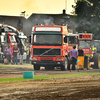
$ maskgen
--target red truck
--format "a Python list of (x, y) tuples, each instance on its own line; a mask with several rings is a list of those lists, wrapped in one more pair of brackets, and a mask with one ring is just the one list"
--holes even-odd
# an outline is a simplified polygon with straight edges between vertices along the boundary
[(33, 65), (34, 69), (35, 70), (39, 70), (41, 66), (45, 67), (46, 70), (54, 70), (55, 67), (60, 67), (62, 71), (63, 70), (66, 70), (68, 65), (68, 51), (67, 34), (68, 34), (67, 30), (67, 26), (63, 26), (51, 25), (39, 25), (37, 26), (36, 26), (32, 28), (31, 43), (31, 62), (34, 66)]
[[(2, 47), (2, 48), (1, 52), (2, 50), (1, 57), (3, 63), (5, 57), (4, 54), (5, 50), (5, 46), (6, 48), (8, 44), (11, 45), (12, 51), (11, 50), (11, 55), (13, 58), (13, 53), (12, 55), (13, 51), (13, 46), (14, 44), (19, 45), (20, 45), (20, 39), (18, 37), (17, 30), (13, 30), (11, 27), (10, 29), (8, 25), (2, 25), (1, 23), (0, 28), (0, 43)], [(18, 41), (19, 41), (19, 42), (18, 43)]]
[(13, 46), (16, 45), (17, 45), (16, 38), (15, 40), (16, 33), (9, 33), (8, 31), (7, 36), (7, 40), (8, 42), (6, 43), (10, 44), (11, 48), (11, 55), (13, 59)]

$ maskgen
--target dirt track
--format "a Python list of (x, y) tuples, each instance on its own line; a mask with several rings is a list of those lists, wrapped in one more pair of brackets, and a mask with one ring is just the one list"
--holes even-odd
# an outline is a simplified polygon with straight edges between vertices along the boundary
[[(0, 100), (100, 100), (100, 75), (95, 75), (97, 76), (92, 75), (90, 76), (79, 77), (69, 78), (51, 79), (47, 80), (37, 81), (22, 82), (12, 83), (0, 83)], [(12, 68), (0, 68), (0, 79), (1, 77), (2, 79), (2, 75), (6, 75), (3, 78), (9, 76), (8, 78), (11, 77), (17, 77), (21, 76), (22, 78), (22, 72), (25, 71), (29, 71), (34, 69), (30, 66), (30, 68), (25, 67), (21, 66), (20, 68), (19, 65), (16, 69), (16, 67)], [(35, 75), (46, 75), (61, 74), (65, 74), (78, 73), (77, 71), (71, 71), (73, 72), (65, 71), (56, 70), (52, 71), (46, 71), (43, 69), (39, 71), (34, 71)], [(84, 72), (97, 72), (100, 70), (81, 70), (79, 73)]]
[[(11, 67), (10, 68), (8, 67), (9, 68), (3, 67), (4, 68), (0, 67), (0, 79), (3, 78), (10, 78), (23, 77), (23, 72), (26, 71), (34, 71), (34, 76), (38, 76), (51, 75), (66, 74), (79, 73), (90, 72), (99, 72), (99, 69), (87, 70), (81, 70), (78, 72), (78, 70), (73, 70), (72, 72), (68, 71), (62, 71), (59, 69), (57, 69), (50, 71), (45, 70), (44, 67), (40, 67), (42, 68), (38, 71), (36, 70), (34, 70), (32, 65), (28, 65), (24, 64), (25, 65), (10, 65)], [(8, 66), (7, 64), (6, 66)]]

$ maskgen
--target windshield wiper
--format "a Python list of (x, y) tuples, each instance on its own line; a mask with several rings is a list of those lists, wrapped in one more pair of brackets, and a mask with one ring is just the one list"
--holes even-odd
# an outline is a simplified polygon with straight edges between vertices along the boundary
[(55, 48), (52, 48), (48, 50), (41, 54), (39, 55), (41, 56), (46, 53), (47, 53), (53, 49)]

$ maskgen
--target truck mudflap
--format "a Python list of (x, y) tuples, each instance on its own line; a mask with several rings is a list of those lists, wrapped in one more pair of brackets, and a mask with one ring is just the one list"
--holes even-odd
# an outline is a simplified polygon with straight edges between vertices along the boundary
[(63, 65), (64, 63), (64, 61), (31, 61), (32, 66), (33, 65), (36, 64), (34, 65), (38, 64), (42, 66), (45, 65), (56, 65), (54, 66), (59, 65)]

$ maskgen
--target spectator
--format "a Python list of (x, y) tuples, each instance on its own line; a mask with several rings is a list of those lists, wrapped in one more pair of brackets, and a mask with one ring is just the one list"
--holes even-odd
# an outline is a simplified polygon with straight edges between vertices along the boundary
[(17, 57), (18, 49), (16, 44), (13, 48), (13, 64), (17, 63), (15, 64), (18, 65)]
[(9, 44), (5, 49), (5, 58), (7, 59), (7, 63), (9, 63), (10, 60), (12, 65), (12, 61), (11, 52), (11, 48)]
[(78, 54), (78, 56), (84, 56), (84, 52), (81, 47), (79, 47)]
[(20, 47), (19, 54), (20, 63), (22, 66), (23, 60), (23, 56), (24, 50), (24, 46), (22, 47)]
[(30, 59), (30, 48), (28, 48), (27, 52), (26, 63), (29, 63)]
[(92, 49), (93, 52), (97, 53), (97, 49), (96, 46), (93, 46)]
[(73, 46), (73, 48), (70, 52), (71, 59), (70, 64), (70, 72), (72, 69), (72, 65), (75, 67), (77, 61), (78, 51), (76, 50), (76, 46)]
[(1, 43), (0, 45), (0, 64), (1, 62)]

